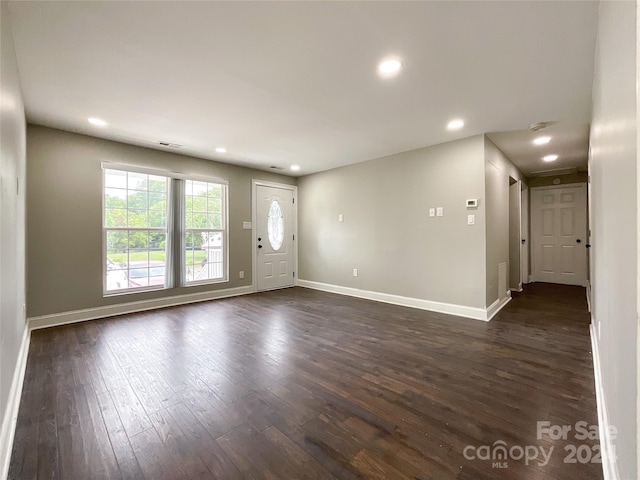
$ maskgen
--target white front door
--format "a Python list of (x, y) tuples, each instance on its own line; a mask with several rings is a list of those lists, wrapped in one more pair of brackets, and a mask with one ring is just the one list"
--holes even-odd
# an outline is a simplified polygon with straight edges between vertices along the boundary
[(586, 227), (586, 192), (585, 185), (550, 188), (544, 187), (531, 189), (531, 224), (533, 280), (544, 282), (586, 286), (587, 277), (586, 258), (586, 246), (588, 242)]
[(255, 243), (256, 247), (257, 291), (293, 286), (294, 282), (294, 192), (291, 188), (260, 185), (255, 185), (256, 215)]

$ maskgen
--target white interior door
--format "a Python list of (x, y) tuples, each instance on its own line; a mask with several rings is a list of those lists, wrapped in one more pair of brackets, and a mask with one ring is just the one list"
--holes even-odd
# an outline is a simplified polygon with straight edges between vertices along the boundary
[(533, 281), (586, 286), (586, 257), (587, 238), (586, 225), (587, 214), (585, 185), (578, 186), (550, 188), (544, 187), (531, 189), (531, 224)]
[(294, 191), (289, 188), (282, 188), (273, 186), (255, 185), (256, 210), (256, 227), (255, 231), (257, 290), (266, 290), (294, 286), (294, 225)]

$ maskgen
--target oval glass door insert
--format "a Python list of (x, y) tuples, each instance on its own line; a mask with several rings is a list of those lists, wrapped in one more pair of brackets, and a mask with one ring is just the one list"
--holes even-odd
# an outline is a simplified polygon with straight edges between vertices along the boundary
[(282, 210), (277, 200), (273, 200), (270, 206), (268, 214), (267, 231), (270, 244), (274, 251), (278, 251), (281, 247), (284, 239), (284, 219)]

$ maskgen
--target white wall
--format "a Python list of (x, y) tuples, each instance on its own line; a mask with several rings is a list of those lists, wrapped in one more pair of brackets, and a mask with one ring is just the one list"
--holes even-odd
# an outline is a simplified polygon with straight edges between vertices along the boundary
[[(594, 320), (595, 343), (600, 361), (600, 382), (601, 386), (600, 415), (606, 414), (609, 423), (617, 428), (619, 437), (614, 441), (618, 458), (616, 467), (621, 479), (632, 480), (638, 479), (637, 450), (637, 368), (638, 343), (637, 264), (638, 256), (637, 203), (638, 197), (636, 89), (636, 2), (601, 2), (600, 7), (593, 93), (593, 114), (591, 130), (589, 166), (591, 179), (592, 248), (591, 257), (592, 287), (592, 312)], [(609, 466), (605, 464), (605, 471), (609, 472)]]
[(0, 5), (0, 44), (1, 49), (0, 104), (0, 169), (1, 175), (0, 198), (0, 419), (2, 426), (0, 432), (0, 478), (2, 477), (9, 445), (9, 432), (11, 428), (13, 395), (17, 389), (18, 381), (16, 369), (21, 345), (26, 326), (24, 321), (23, 306), (25, 299), (25, 171), (26, 167), (25, 150), (25, 117), (18, 69), (14, 49), (12, 31), (6, 2), (2, 1)]
[[(485, 307), (485, 234), (483, 198), (484, 188), (484, 146), (483, 135), (468, 138), (306, 176), (299, 179), (299, 257), (300, 279), (426, 300), (481, 308)], [(481, 207), (476, 212), (476, 226), (467, 226), (467, 198), (479, 198)], [(429, 218), (429, 207), (444, 207), (444, 217)], [(352, 277), (352, 268), (359, 268), (359, 277)], [(337, 221), (340, 214), (344, 215), (344, 222)]]

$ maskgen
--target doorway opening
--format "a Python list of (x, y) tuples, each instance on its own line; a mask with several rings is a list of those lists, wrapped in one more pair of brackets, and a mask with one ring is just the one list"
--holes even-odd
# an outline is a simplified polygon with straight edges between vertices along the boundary
[(509, 176), (509, 270), (508, 274), (509, 290), (518, 292), (522, 291), (522, 252), (522, 182)]

